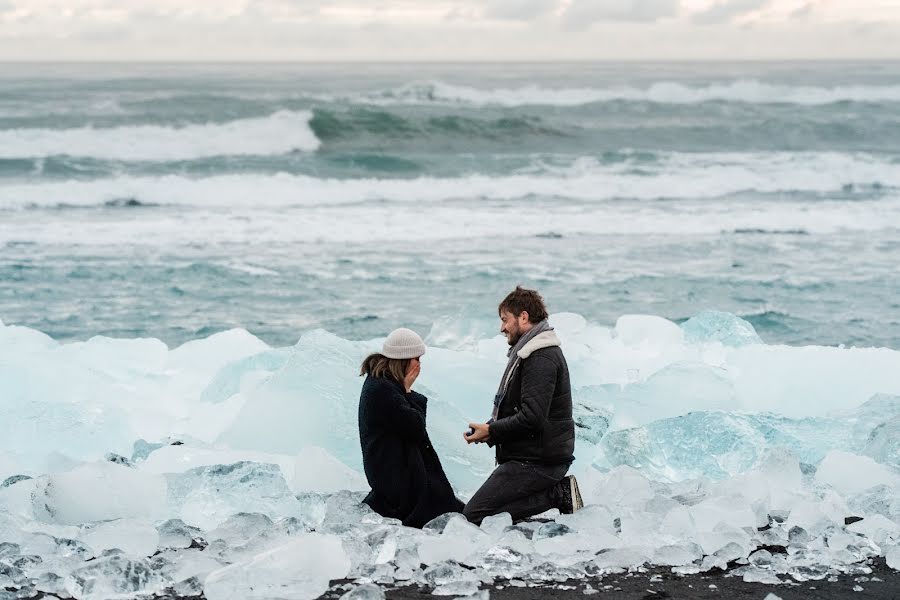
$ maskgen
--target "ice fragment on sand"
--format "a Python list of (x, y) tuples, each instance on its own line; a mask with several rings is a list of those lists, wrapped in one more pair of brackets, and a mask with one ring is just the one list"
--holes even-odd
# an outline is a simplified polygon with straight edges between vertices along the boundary
[(143, 518), (151, 520), (161, 518), (166, 505), (166, 480), (161, 476), (139, 472), (134, 469), (107, 462), (98, 462), (79, 466), (70, 471), (51, 475), (41, 480), (33, 495), (34, 512), (37, 517), (47, 522), (71, 525), (121, 518)]
[(156, 528), (146, 521), (127, 519), (120, 519), (96, 524), (83, 530), (79, 538), (98, 553), (110, 549), (120, 549), (127, 555), (138, 557), (152, 555), (157, 549), (159, 542), (159, 534)]
[(900, 546), (895, 545), (890, 547), (886, 549), (885, 553), (885, 557), (887, 565), (893, 569), (900, 571)]
[(147, 559), (131, 559), (122, 554), (111, 553), (75, 570), (65, 579), (66, 590), (74, 597), (86, 600), (101, 600), (116, 596), (132, 597), (138, 594), (152, 594), (163, 589), (164, 581), (152, 568)]
[(289, 516), (300, 517), (300, 505), (289, 489), (278, 466), (244, 461), (228, 465), (216, 465), (195, 468), (180, 474), (168, 475), (169, 488), (168, 493), (169, 504), (185, 522), (207, 529), (212, 529), (237, 512), (259, 512), (278, 517)]
[(342, 546), (340, 538), (335, 536), (310, 533), (301, 535), (287, 544), (260, 554), (245, 562), (237, 563), (210, 573), (204, 582), (204, 594), (208, 600), (259, 600), (273, 598), (288, 600), (312, 600), (325, 592), (331, 580), (344, 578), (350, 570), (350, 562)]
[(373, 584), (364, 584), (355, 587), (341, 596), (339, 600), (384, 600), (385, 594), (380, 586)]
[(432, 595), (445, 596), (470, 596), (476, 593), (479, 588), (479, 582), (475, 581), (457, 581), (444, 584), (437, 587), (432, 591)]

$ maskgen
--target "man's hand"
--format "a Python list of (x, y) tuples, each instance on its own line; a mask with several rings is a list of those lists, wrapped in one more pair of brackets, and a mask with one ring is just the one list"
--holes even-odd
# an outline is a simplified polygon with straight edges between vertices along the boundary
[(489, 424), (469, 423), (469, 427), (475, 431), (471, 434), (467, 432), (464, 434), (464, 438), (468, 444), (487, 442), (490, 436), (489, 429)]

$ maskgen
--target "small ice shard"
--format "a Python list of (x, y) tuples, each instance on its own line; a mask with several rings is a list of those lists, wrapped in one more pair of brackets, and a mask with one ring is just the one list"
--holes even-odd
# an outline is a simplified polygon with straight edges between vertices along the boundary
[(161, 591), (165, 586), (165, 582), (152, 568), (147, 559), (131, 559), (119, 553), (111, 553), (74, 570), (65, 580), (65, 586), (68, 593), (81, 600), (103, 600), (116, 596), (133, 597), (137, 595), (149, 595)]
[(423, 574), (425, 581), (430, 585), (435, 587), (444, 585), (449, 583), (466, 581), (479, 582), (479, 580), (471, 570), (467, 569), (453, 561), (445, 561), (433, 565), (426, 569)]
[(677, 544), (661, 546), (655, 550), (653, 557), (653, 564), (667, 566), (683, 566), (688, 565), (700, 560), (703, 555), (702, 550), (697, 544), (689, 543), (687, 544)]
[(875, 427), (869, 434), (863, 453), (880, 463), (900, 468), (900, 416), (894, 418)]
[(651, 562), (651, 559), (641, 550), (630, 548), (615, 548), (598, 552), (594, 558), (594, 562), (599, 569), (613, 569), (617, 568), (628, 569), (637, 567)]
[(835, 450), (828, 453), (819, 465), (814, 479), (819, 483), (830, 485), (840, 493), (844, 495), (856, 494), (874, 486), (885, 485), (894, 488), (900, 487), (900, 476), (897, 472), (886, 466), (876, 462), (870, 457), (856, 455), (841, 451)]
[(719, 342), (726, 346), (741, 346), (749, 344), (759, 344), (763, 343), (752, 324), (730, 313), (708, 310), (699, 313), (680, 325), (684, 333), (686, 342), (693, 343)]
[(244, 546), (253, 541), (265, 537), (272, 532), (274, 524), (266, 514), (241, 512), (229, 517), (216, 528), (208, 532), (208, 541), (222, 540), (231, 548)]
[(885, 551), (885, 557), (887, 565), (892, 569), (900, 571), (900, 546), (895, 545), (888, 547)]
[(198, 528), (186, 525), (181, 519), (170, 519), (158, 525), (157, 530), (159, 534), (159, 549), (165, 549), (170, 548), (175, 549), (191, 547), (196, 541), (202, 540), (202, 531)]
[(443, 532), (448, 523), (452, 520), (456, 520), (460, 519), (465, 520), (463, 516), (458, 513), (454, 513), (445, 513), (434, 518), (423, 526), (423, 530), (433, 531), (439, 534)]
[(536, 541), (547, 538), (552, 538), (572, 533), (572, 529), (566, 525), (555, 522), (551, 522), (541, 525), (535, 533), (533, 539)]
[(485, 533), (494, 538), (499, 537), (507, 527), (512, 526), (512, 520), (510, 514), (507, 512), (496, 515), (491, 515), (483, 519), (480, 527)]
[(887, 539), (900, 539), (900, 525), (880, 514), (875, 514), (851, 524), (847, 528), (848, 531), (862, 534), (879, 545), (884, 544)]
[(13, 587), (17, 587), (22, 585), (28, 581), (28, 578), (25, 572), (21, 569), (4, 561), (0, 561), (0, 588)]
[(523, 575), (531, 565), (529, 558), (524, 554), (506, 546), (494, 546), (485, 552), (479, 564), (481, 568), (493, 577), (503, 577), (510, 578)]
[(314, 533), (301, 535), (287, 544), (262, 553), (245, 562), (236, 563), (210, 573), (204, 583), (204, 595), (209, 600), (260, 600), (274, 598), (289, 600), (313, 600), (325, 592), (331, 580), (344, 578), (350, 570), (350, 562), (338, 537)]
[(47, 522), (69, 525), (77, 525), (88, 522), (125, 518), (159, 519), (163, 514), (166, 506), (166, 480), (161, 476), (140, 472), (134, 469), (106, 462), (84, 464), (67, 472), (57, 473), (41, 479), (33, 495), (34, 512), (37, 517)]
[(296, 458), (295, 472), (289, 483), (294, 493), (312, 492), (323, 493), (333, 493), (341, 490), (368, 491), (369, 487), (367, 480), (363, 474), (345, 465), (322, 448), (311, 446), (302, 449)]
[(79, 538), (93, 549), (99, 553), (109, 549), (118, 549), (127, 555), (137, 557), (152, 555), (157, 549), (159, 542), (159, 532), (149, 522), (131, 519), (119, 519), (104, 522), (85, 528)]
[(782, 598), (778, 596), (773, 593), (768, 593), (763, 600), (782, 600)]
[(761, 569), (751, 565), (735, 569), (732, 573), (737, 576), (741, 576), (745, 582), (750, 582), (768, 584), (779, 584), (783, 582), (771, 571), (766, 569)]
[(179, 474), (168, 475), (168, 497), (170, 506), (186, 522), (204, 529), (212, 529), (234, 514), (240, 512), (258, 512), (267, 514), (271, 517), (300, 516), (301, 506), (288, 487), (278, 465), (249, 462), (244, 461), (232, 464), (198, 467)]
[(453, 596), (457, 597), (466, 596), (470, 596), (478, 592), (480, 582), (476, 581), (457, 581), (444, 584), (437, 587), (432, 591), (432, 595), (443, 596)]
[(680, 327), (671, 321), (661, 317), (652, 315), (623, 315), (618, 318), (615, 327), (615, 337), (627, 346), (637, 346), (659, 352), (664, 346), (681, 344), (684, 338), (684, 333)]
[(380, 586), (373, 584), (363, 584), (355, 587), (341, 596), (339, 600), (385, 600), (385, 594), (383, 590)]
[(470, 523), (461, 514), (456, 514), (447, 521), (440, 536), (428, 536), (419, 543), (419, 555), (424, 564), (434, 564), (449, 560), (463, 562), (471, 555), (491, 545), (491, 538), (484, 533), (480, 528)]
[(203, 581), (198, 577), (194, 576), (175, 583), (173, 589), (179, 597), (185, 597), (200, 596), (203, 592)]

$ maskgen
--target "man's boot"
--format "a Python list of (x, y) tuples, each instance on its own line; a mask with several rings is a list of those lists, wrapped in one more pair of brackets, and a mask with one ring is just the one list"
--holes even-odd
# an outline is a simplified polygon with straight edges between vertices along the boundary
[(562, 514), (571, 514), (580, 509), (584, 506), (576, 478), (572, 475), (568, 475), (557, 484), (558, 494), (558, 502), (556, 508), (558, 508)]

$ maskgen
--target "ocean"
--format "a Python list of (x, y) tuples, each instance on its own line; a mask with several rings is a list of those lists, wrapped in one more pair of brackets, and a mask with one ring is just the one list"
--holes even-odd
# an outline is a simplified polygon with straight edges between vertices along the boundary
[(172, 346), (230, 328), (243, 327), (272, 345), (292, 344), (305, 332), (321, 328), (353, 341), (382, 336), (397, 326), (409, 326), (426, 336), (434, 326), (494, 334), (497, 302), (517, 284), (538, 288), (553, 312), (573, 312), (610, 326), (623, 314), (650, 314), (681, 322), (707, 308), (729, 312), (749, 321), (767, 343), (900, 347), (900, 194), (900, 63), (836, 63), (480, 64), (138, 64), (4, 65), (0, 70), (0, 320), (41, 330), (57, 340), (85, 340), (95, 335), (158, 338)]

